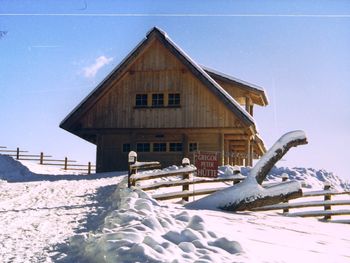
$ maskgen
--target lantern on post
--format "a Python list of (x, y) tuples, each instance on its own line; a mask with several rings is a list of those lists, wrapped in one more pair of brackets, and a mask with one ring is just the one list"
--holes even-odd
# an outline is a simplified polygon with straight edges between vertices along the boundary
[(131, 182), (130, 178), (133, 173), (133, 168), (132, 170), (131, 165), (136, 163), (137, 161), (137, 153), (134, 151), (130, 151), (128, 155), (128, 169), (129, 167), (128, 172), (128, 188), (132, 187), (131, 186)]

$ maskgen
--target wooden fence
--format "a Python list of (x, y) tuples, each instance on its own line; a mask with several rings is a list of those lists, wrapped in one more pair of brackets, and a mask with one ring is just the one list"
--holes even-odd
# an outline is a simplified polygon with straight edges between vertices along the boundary
[[(159, 162), (138, 162), (136, 152), (133, 160), (129, 158), (129, 186), (136, 186), (145, 191), (149, 191), (162, 188), (177, 187), (182, 186), (182, 191), (171, 191), (163, 194), (153, 194), (152, 197), (157, 200), (168, 200), (181, 198), (184, 201), (189, 201), (189, 197), (207, 195), (223, 189), (227, 187), (215, 187), (203, 189), (189, 190), (189, 186), (193, 185), (213, 183), (225, 183), (229, 182), (235, 184), (243, 180), (245, 177), (241, 175), (237, 175), (227, 178), (203, 178), (194, 176), (197, 170), (195, 166), (189, 164), (189, 160), (185, 157), (181, 168), (173, 170), (164, 170), (154, 171), (150, 173), (138, 173), (139, 170), (143, 170), (160, 167)], [(324, 190), (320, 191), (314, 191), (304, 192), (302, 198), (308, 198), (322, 196), (324, 200), (312, 201), (305, 201), (293, 203), (283, 203), (256, 208), (252, 211), (282, 210), (284, 215), (289, 216), (312, 217), (323, 217), (324, 220), (331, 220), (332, 216), (343, 215), (350, 215), (350, 209), (332, 210), (332, 206), (343, 206), (350, 205), (350, 198), (346, 200), (331, 200), (332, 196), (341, 195), (350, 195), (350, 192), (340, 192), (330, 189), (330, 184), (325, 184)], [(311, 211), (290, 212), (290, 209), (308, 208), (311, 207), (323, 207), (323, 210)], [(154, 179), (164, 179), (167, 178), (172, 178), (158, 182), (154, 182)], [(282, 181), (285, 181), (289, 178), (285, 175), (281, 176)], [(277, 184), (275, 183), (267, 183), (262, 186)], [(350, 220), (345, 221), (350, 223)]]
[[(314, 191), (304, 192), (302, 198), (323, 197), (323, 200), (314, 200), (291, 203), (283, 203), (256, 208), (253, 210), (255, 211), (282, 210), (283, 214), (287, 216), (312, 217), (323, 217), (324, 220), (331, 220), (333, 216), (338, 216), (343, 215), (350, 216), (350, 209), (346, 209), (332, 210), (332, 206), (350, 206), (350, 199), (338, 200), (331, 200), (332, 196), (343, 195), (350, 195), (350, 191), (339, 192), (331, 189), (329, 184), (325, 184), (324, 190), (320, 191)], [(323, 209), (321, 210), (308, 211), (290, 212), (290, 209), (307, 208), (311, 207), (323, 207)], [(348, 221), (350, 224), (350, 218)]]
[(0, 154), (13, 157), (18, 160), (38, 161), (38, 164), (42, 165), (53, 166), (59, 166), (63, 170), (69, 170), (80, 171), (84, 173), (90, 174), (95, 171), (95, 165), (91, 164), (89, 161), (88, 164), (77, 164), (77, 160), (71, 160), (66, 157), (63, 159), (49, 159), (53, 157), (50, 155), (46, 155), (42, 152), (39, 154), (30, 154), (25, 150), (20, 150), (19, 146), (15, 150), (9, 149), (5, 146), (0, 146)]
[[(161, 170), (150, 173), (138, 173), (139, 170), (151, 169), (155, 167), (159, 168), (160, 166), (159, 162), (137, 162), (137, 155), (134, 151), (133, 159), (129, 157), (129, 186), (137, 186), (146, 191), (153, 190), (161, 188), (165, 188), (182, 186), (182, 191), (175, 191), (162, 194), (156, 194), (151, 197), (157, 200), (168, 200), (182, 198), (183, 201), (188, 201), (190, 197), (211, 194), (226, 187), (219, 187), (206, 189), (190, 190), (190, 185), (205, 184), (212, 183), (229, 182), (234, 184), (238, 183), (246, 177), (239, 175), (228, 178), (195, 178), (194, 175), (198, 169), (195, 166), (191, 165), (189, 159), (185, 158), (183, 159), (181, 168), (173, 170)], [(143, 185), (139, 182), (150, 180), (159, 179), (170, 178), (170, 180), (159, 182), (152, 181)]]

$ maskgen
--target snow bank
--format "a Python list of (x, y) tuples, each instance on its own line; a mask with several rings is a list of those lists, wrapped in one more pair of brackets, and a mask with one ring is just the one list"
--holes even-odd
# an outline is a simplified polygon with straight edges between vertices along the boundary
[(11, 157), (0, 154), (0, 182), (21, 182), (44, 181), (71, 180), (77, 180), (84, 179), (88, 180), (104, 178), (113, 177), (123, 175), (125, 175), (125, 172), (113, 172), (96, 174), (84, 175), (72, 172), (73, 171), (64, 171), (57, 167), (50, 167), (26, 161), (17, 161)]
[[(289, 180), (294, 180), (302, 182), (302, 187), (308, 190), (320, 190), (324, 188), (325, 181), (331, 184), (331, 188), (340, 191), (345, 191), (350, 190), (350, 185), (331, 172), (329, 172), (323, 169), (304, 168), (298, 167), (291, 168), (285, 167), (276, 167), (276, 166), (272, 168), (267, 177), (267, 182), (281, 182), (281, 175), (287, 175)], [(250, 168), (244, 167), (241, 172), (245, 175), (249, 173)]]
[(15, 160), (11, 157), (3, 155), (0, 155), (0, 180), (7, 180), (5, 181), (12, 180), (18, 180), (20, 181), (29, 176), (32, 176), (32, 174), (27, 167), (23, 165), (19, 162)]
[(77, 235), (71, 238), (70, 245), (73, 251), (66, 262), (109, 262), (206, 262), (235, 262), (242, 254), (242, 248), (238, 242), (222, 237), (217, 237), (215, 233), (211, 232), (201, 216), (197, 215), (190, 216), (183, 208), (161, 205), (150, 197), (144, 192), (136, 188), (127, 189), (125, 179), (118, 187), (113, 196), (114, 206), (106, 217), (100, 233), (87, 235), (83, 234)]
[[(284, 167), (280, 167), (274, 166), (267, 175), (266, 182), (277, 183), (281, 182), (282, 175), (287, 175), (288, 180), (294, 180), (299, 181), (302, 185), (302, 187), (308, 190), (319, 190), (323, 189), (325, 182), (330, 182), (332, 189), (340, 191), (345, 191), (350, 190), (350, 184), (346, 182), (341, 179), (336, 175), (323, 169), (304, 168), (296, 167), (292, 168)], [(219, 177), (223, 178), (232, 176), (237, 174), (238, 170), (243, 176), (247, 176), (250, 173), (251, 169), (250, 167), (240, 167), (234, 166), (227, 165), (219, 167)]]

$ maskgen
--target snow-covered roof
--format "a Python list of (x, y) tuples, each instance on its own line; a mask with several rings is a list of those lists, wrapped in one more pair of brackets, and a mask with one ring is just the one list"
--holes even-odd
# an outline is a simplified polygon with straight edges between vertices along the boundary
[(242, 80), (221, 72), (213, 69), (206, 66), (201, 65), (201, 66), (209, 75), (218, 77), (223, 80), (228, 81), (235, 84), (238, 84), (243, 88), (249, 91), (256, 93), (260, 95), (263, 101), (264, 105), (266, 105), (269, 103), (268, 98), (266, 94), (265, 89), (261, 87), (256, 85)]
[(221, 99), (228, 108), (241, 120), (248, 126), (252, 127), (256, 131), (255, 121), (253, 117), (223, 88), (198, 64), (185, 52), (176, 44), (175, 44), (165, 32), (157, 27), (155, 27), (149, 31), (146, 36), (116, 67), (81, 103), (76, 107), (68, 115), (60, 124), (61, 128), (71, 131), (71, 127), (74, 126), (76, 120), (90, 108), (87, 106), (94, 103), (107, 87), (107, 83), (117, 74), (123, 70), (131, 60), (132, 57), (136, 56), (149, 41), (149, 40), (153, 34), (161, 41), (164, 46), (172, 51), (194, 74), (206, 86), (217, 96)]

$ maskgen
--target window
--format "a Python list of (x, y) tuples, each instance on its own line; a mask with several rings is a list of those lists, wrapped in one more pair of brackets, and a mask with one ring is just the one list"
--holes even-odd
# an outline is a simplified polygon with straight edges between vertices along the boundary
[(125, 152), (130, 152), (131, 148), (131, 145), (128, 143), (124, 144), (122, 146), (122, 150), (125, 154)]
[(169, 151), (172, 152), (182, 152), (183, 148), (183, 147), (182, 143), (170, 143), (169, 146)]
[(176, 94), (169, 94), (168, 97), (168, 106), (180, 106), (180, 94), (178, 93), (174, 93)]
[(152, 106), (155, 107), (160, 107), (164, 106), (164, 94), (152, 94)]
[(146, 107), (147, 105), (147, 96), (148, 98), (147, 94), (136, 94), (136, 104), (135, 102), (136, 107)]
[(150, 143), (137, 143), (137, 152), (150, 152)]
[(192, 152), (197, 151), (198, 150), (198, 146), (197, 143), (189, 143), (189, 151)]
[(153, 152), (166, 152), (166, 143), (153, 143)]

